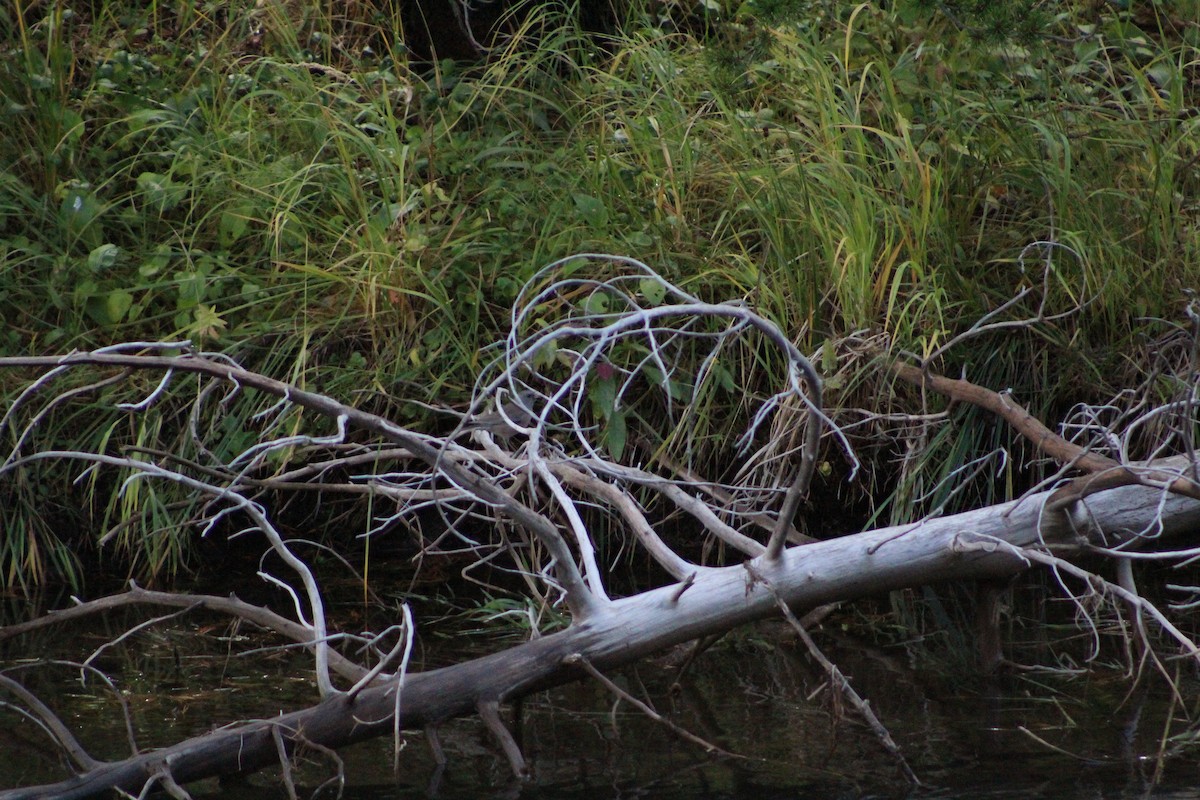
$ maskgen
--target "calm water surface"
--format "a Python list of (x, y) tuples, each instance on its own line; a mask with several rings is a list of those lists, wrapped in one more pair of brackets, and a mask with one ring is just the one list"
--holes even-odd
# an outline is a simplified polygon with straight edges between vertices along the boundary
[[(1184, 721), (1165, 729), (1166, 699), (1154, 690), (1131, 693), (1127, 682), (1100, 674), (1068, 680), (1060, 676), (1022, 674), (988, 687), (978, 678), (954, 679), (916, 646), (877, 647), (823, 636), (820, 641), (887, 725), (925, 787), (909, 787), (890, 757), (852, 711), (832, 701), (824, 679), (781, 626), (765, 625), (733, 636), (704, 654), (682, 675), (667, 661), (649, 662), (613, 676), (627, 691), (644, 698), (687, 730), (744, 758), (715, 760), (592, 684), (578, 684), (528, 698), (519, 713), (519, 734), (533, 773), (532, 782), (517, 785), (482, 725), (472, 718), (446, 724), (441, 733), (449, 764), (438, 770), (421, 735), (409, 734), (402, 743), (399, 775), (392, 773), (392, 740), (366, 742), (342, 753), (348, 781), (344, 798), (596, 798), (772, 800), (776, 798), (1157, 798), (1200, 798), (1200, 760), (1195, 753), (1171, 761), (1155, 787), (1155, 760), (1165, 732), (1179, 741), (1188, 735)], [(273, 649), (220, 621), (183, 620), (135, 635), (126, 647), (108, 648), (95, 661), (123, 690), (142, 748), (166, 744), (238, 718), (267, 716), (314, 702), (306, 658), (288, 649)], [(119, 706), (98, 681), (79, 682), (79, 671), (65, 666), (19, 669), (37, 658), (83, 659), (130, 623), (126, 620), (40, 632), (3, 645), (2, 663), (82, 731), (81, 738), (97, 758), (118, 758), (126, 751)], [(31, 724), (0, 708), (0, 788), (61, 779), (57, 759)], [(195, 797), (259, 798), (285, 797), (277, 774), (266, 770), (239, 787), (205, 782), (190, 787)], [(330, 760), (302, 765), (297, 776), (311, 792), (335, 773)], [(424, 653), (427, 667), (447, 662), (463, 643), (448, 638)]]

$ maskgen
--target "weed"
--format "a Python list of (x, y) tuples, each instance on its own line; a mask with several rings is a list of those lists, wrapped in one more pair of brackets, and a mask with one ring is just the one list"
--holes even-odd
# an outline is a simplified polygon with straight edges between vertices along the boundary
[[(0, 147), (0, 346), (7, 352), (51, 353), (130, 340), (186, 340), (234, 355), (249, 366), (419, 424), (423, 411), (402, 401), (409, 386), (443, 399), (465, 395), (486, 358), (480, 350), (501, 335), (518, 288), (546, 262), (584, 250), (635, 255), (702, 297), (746, 297), (810, 351), (866, 330), (897, 352), (929, 354), (1050, 269), (1048, 307), (1061, 312), (1087, 300), (1086, 311), (1018, 336), (980, 336), (945, 352), (941, 367), (1017, 393), (1039, 415), (1112, 392), (1144, 317), (1167, 317), (1197, 278), (1196, 38), (1170, 20), (1070, 3), (1017, 38), (983, 36), (935, 11), (815, 2), (703, 3), (703, 25), (691, 26), (639, 5), (617, 34), (584, 35), (568, 16), (528, 17), (509, 29), (483, 64), (409, 64), (393, 4), (241, 3), (71, 7), (62, 1), (3, 10), (0, 93), (7, 120)], [(967, 491), (938, 481), (1000, 444), (986, 420), (966, 415), (935, 436), (905, 477), (862, 487), (898, 519), (1012, 492), (1036, 476), (1006, 483), (981, 474)], [(84, 518), (120, 531), (109, 541), (144, 574), (184, 568), (191, 534), (170, 522), (183, 498), (143, 491), (108, 500), (117, 477), (88, 482)], [(3, 487), (22, 537), (6, 537), (0, 572), (10, 584), (76, 570), (71, 544), (43, 521), (60, 513), (39, 488), (52, 478), (40, 472)], [(748, 398), (712, 392), (691, 436), (650, 431), (715, 477), (729, 461), (737, 408), (778, 381), (781, 366), (750, 350), (729, 357), (727, 380)], [(157, 408), (146, 420), (118, 424), (89, 408), (48, 418), (39, 435), (83, 449), (149, 446), (187, 451), (181, 408)], [(866, 359), (842, 364), (832, 349), (833, 405), (849, 408), (878, 397), (886, 384)], [(222, 417), (232, 453), (261, 408), (246, 402)], [(648, 407), (637, 412), (651, 428), (661, 422)]]

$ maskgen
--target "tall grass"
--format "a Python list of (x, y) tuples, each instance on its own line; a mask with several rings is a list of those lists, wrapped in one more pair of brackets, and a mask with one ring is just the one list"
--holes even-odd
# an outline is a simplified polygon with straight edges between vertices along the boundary
[[(1172, 317), (1197, 277), (1197, 192), (1196, 43), (1108, 9), (1100, 20), (1069, 3), (1040, 41), (983, 42), (938, 16), (861, 6), (798, 3), (790, 18), (742, 3), (718, 24), (683, 33), (644, 9), (616, 36), (586, 36), (563, 14), (522, 19), (484, 64), (409, 64), (400, 42), (397, 8), (362, 2), (339, 8), (305, 1), (286, 4), (103, 6), (92, 12), (61, 2), (5, 9), (0, 91), (10, 121), (0, 139), (0, 303), (6, 352), (56, 352), (125, 340), (188, 338), (263, 370), (419, 424), (423, 411), (403, 401), (414, 385), (441, 399), (464, 396), (481, 364), (480, 348), (499, 336), (518, 287), (544, 263), (577, 251), (633, 254), (707, 298), (746, 297), (812, 352), (856, 331), (879, 336), (894, 351), (928, 355), (1025, 285), (1039, 284), (1046, 262), (1026, 249), (1031, 242), (1054, 241), (1048, 310), (1064, 311), (1086, 299), (1086, 310), (1020, 336), (978, 337), (948, 351), (939, 367), (1017, 392), (1038, 414), (1052, 415), (1083, 395), (1104, 396), (1120, 382), (1120, 354), (1138, 342), (1143, 317)], [(171, 495), (84, 496), (85, 522), (123, 525), (112, 541), (140, 572), (167, 573), (186, 564), (189, 532), (169, 528)], [(44, 474), (4, 485), (15, 531), (0, 559), (8, 583), (72, 569), (71, 544), (42, 521)], [(926, 486), (882, 478), (873, 487), (900, 487), (887, 506), (900, 519), (941, 503), (928, 487), (997, 443), (988, 422), (971, 417), (936, 435), (917, 470)], [(85, 450), (180, 436), (176, 409), (128, 428), (90, 410), (55, 415), (41, 435)], [(840, 362), (829, 348), (833, 404), (917, 403), (911, 395), (884, 402), (888, 382), (865, 360)], [(718, 395), (701, 423), (704, 468), (720, 471), (738, 398)], [(752, 394), (775, 380), (778, 367), (747, 351), (734, 382)], [(950, 501), (967, 504), (1020, 488), (981, 479)], [(247, 403), (227, 425), (235, 431), (258, 409)]]

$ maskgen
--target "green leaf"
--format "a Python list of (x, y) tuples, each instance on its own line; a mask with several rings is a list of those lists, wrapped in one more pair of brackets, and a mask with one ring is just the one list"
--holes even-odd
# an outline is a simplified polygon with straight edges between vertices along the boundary
[(594, 414), (599, 418), (611, 421), (614, 413), (616, 401), (616, 381), (614, 377), (593, 380), (589, 394)]
[(589, 262), (587, 258), (580, 257), (578, 258), (573, 258), (563, 263), (560, 268), (563, 278), (569, 277), (579, 270), (588, 266)]
[(604, 438), (604, 443), (613, 459), (619, 461), (627, 444), (627, 424), (624, 412), (618, 411), (611, 416), (605, 429)]
[(837, 353), (836, 346), (833, 340), (826, 339), (822, 346), (820, 371), (825, 375), (831, 375), (837, 370)]
[(667, 378), (657, 367), (650, 365), (645, 365), (642, 369), (653, 384), (666, 390), (669, 396), (675, 400), (688, 401), (692, 399), (694, 387), (690, 382), (678, 380), (674, 378)]
[(194, 309), (193, 320), (190, 331), (194, 337), (209, 339), (218, 337), (226, 330), (227, 324), (215, 308), (209, 305), (199, 305)]
[(636, 249), (648, 249), (654, 246), (656, 239), (644, 231), (635, 231), (628, 234), (624, 237), (627, 245)]
[(69, 109), (61, 109), (59, 121), (63, 130), (63, 138), (72, 145), (77, 144), (82, 137), (85, 131), (85, 124), (83, 118), (76, 110)]
[(553, 365), (558, 352), (557, 342), (552, 339), (536, 351), (533, 356), (533, 365), (535, 369), (539, 371), (547, 369)]
[(89, 268), (92, 272), (101, 272), (110, 268), (115, 265), (121, 252), (119, 247), (111, 243), (105, 243), (91, 250), (88, 257), (87, 264)]
[(593, 228), (603, 228), (608, 222), (608, 209), (601, 200), (593, 196), (580, 193), (573, 193), (572, 198), (579, 215)]
[(86, 304), (86, 312), (94, 321), (103, 326), (114, 326), (122, 320), (132, 304), (133, 298), (131, 294), (122, 290), (116, 290), (106, 294), (90, 297)]
[(222, 211), (218, 224), (218, 240), (222, 247), (228, 247), (244, 236), (247, 230), (253, 214), (253, 208), (247, 203), (243, 203), (236, 206)]
[(168, 176), (150, 172), (142, 172), (137, 179), (137, 186), (142, 193), (148, 205), (159, 213), (163, 213), (172, 209), (179, 205), (185, 197), (186, 187), (181, 184), (175, 182)]
[(639, 281), (639, 286), (641, 293), (645, 298), (648, 304), (652, 307), (660, 305), (664, 299), (667, 291), (666, 286), (660, 281), (649, 278), (644, 278)]
[(60, 220), (68, 232), (76, 235), (99, 215), (101, 209), (100, 204), (96, 197), (86, 187), (73, 187), (67, 191), (60, 206), (59, 215)]
[(73, 300), (76, 304), (89, 302), (95, 296), (99, 294), (99, 287), (96, 281), (89, 278), (77, 281), (73, 289)]
[(737, 393), (739, 389), (732, 373), (721, 363), (718, 361), (713, 363), (712, 368), (713, 373), (719, 386), (729, 393)]
[(169, 265), (172, 254), (172, 250), (170, 246), (166, 244), (159, 244), (154, 250), (152, 255), (145, 259), (139, 268), (139, 275), (144, 278), (148, 278), (157, 274)]
[(598, 315), (607, 313), (611, 306), (611, 299), (606, 294), (600, 293), (593, 293), (586, 298), (583, 305), (583, 309), (586, 314), (594, 315)]
[(173, 277), (178, 284), (177, 309), (189, 309), (200, 303), (205, 297), (206, 280), (204, 275), (196, 271), (188, 271), (176, 272)]

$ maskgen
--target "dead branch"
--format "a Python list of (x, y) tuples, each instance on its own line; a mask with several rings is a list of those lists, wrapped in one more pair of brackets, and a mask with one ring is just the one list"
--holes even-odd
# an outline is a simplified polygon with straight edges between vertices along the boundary
[[(716, 636), (751, 621), (782, 613), (911, 778), (912, 773), (866, 703), (814, 644), (795, 615), (888, 590), (943, 581), (1004, 576), (1041, 564), (1095, 583), (1096, 575), (1066, 560), (1077, 555), (1153, 556), (1183, 564), (1200, 554), (1194, 542), (1173, 543), (1172, 536), (1195, 536), (1200, 504), (1190, 459), (1133, 463), (1096, 453), (1053, 433), (1007, 396), (906, 365), (895, 368), (901, 379), (992, 410), (1061, 464), (1091, 472), (1085, 480), (986, 509), (790, 547), (796, 515), (810, 490), (822, 434), (839, 443), (856, 469), (843, 432), (823, 407), (821, 376), (778, 327), (739, 303), (706, 303), (665, 282), (638, 261), (593, 255), (619, 272), (607, 281), (560, 279), (543, 270), (514, 303), (511, 332), (481, 376), (471, 405), (452, 434), (435, 438), (243, 368), (225, 356), (194, 352), (181, 343), (136, 343), (56, 358), (0, 358), (0, 366), (42, 368), (0, 423), (16, 431), (17, 447), (0, 468), (1, 477), (50, 458), (121, 470), (124, 492), (137, 481), (170, 481), (210, 500), (198, 522), (208, 532), (221, 520), (244, 518), (291, 571), (291, 581), (260, 570), (259, 576), (291, 595), (295, 619), (231, 599), (131, 590), (2, 630), (0, 639), (133, 603), (214, 611), (263, 625), (312, 651), (321, 703), (277, 717), (228, 726), (160, 750), (98, 764), (48, 718), (31, 695), (13, 692), (25, 717), (38, 720), (79, 772), (61, 784), (0, 792), (0, 798), (90, 796), (114, 790), (137, 794), (158, 787), (182, 798), (184, 784), (202, 777), (281, 763), (290, 782), (290, 760), (303, 746), (324, 752), (373, 736), (393, 736), (397, 769), (403, 729), (425, 728), (437, 753), (436, 725), (459, 715), (480, 714), (518, 776), (529, 768), (499, 714), (499, 705), (586, 674), (608, 685), (604, 673), (676, 644)], [(566, 606), (567, 628), (539, 635), (536, 623), (530, 641), (441, 669), (409, 671), (417, 627), (409, 609), (382, 634), (348, 637), (329, 628), (321, 588), (295, 545), (277, 530), (263, 502), (263, 489), (290, 490), (297, 482), (326, 491), (360, 491), (395, 504), (375, 515), (369, 535), (432, 510), (443, 525), (419, 540), (420, 557), (454, 551), (472, 561), (462, 574), (486, 583), (485, 568), (516, 574), (538, 610)], [(771, 424), (790, 426), (798, 439), (760, 449), (785, 468), (775, 485), (727, 492), (674, 469), (666, 476), (621, 461), (636, 395), (656, 392), (667, 420), (689, 419), (718, 355), (742, 336), (770, 347), (787, 363), (785, 379), (748, 417), (742, 452)], [(83, 366), (160, 373), (159, 385), (137, 402), (119, 406), (124, 414), (145, 414), (188, 374), (201, 377), (186, 425), (200, 460), (145, 447), (118, 455), (61, 450), (29, 451), (34, 425), (74, 396), (75, 388), (45, 397), (60, 378)], [(600, 543), (590, 525), (597, 514), (632, 534), (625, 543), (670, 575), (671, 583), (624, 597), (611, 596)], [(277, 399), (258, 442), (222, 462), (204, 440), (216, 432), (212, 410), (250, 387)], [(669, 542), (649, 510), (661, 507), (729, 546), (746, 565), (700, 567)], [(1131, 580), (1100, 587), (1164, 631), (1193, 659), (1200, 652), (1170, 617), (1141, 598)], [(287, 452), (308, 461), (263, 478), (268, 457)], [(371, 651), (359, 665), (330, 646), (344, 636)], [(299, 423), (302, 411), (336, 427), (318, 435)], [(344, 485), (326, 479), (331, 470), (361, 470)], [(1192, 413), (1191, 399), (1154, 417)], [(347, 692), (334, 688), (330, 672), (354, 684)], [(684, 364), (700, 364), (695, 374), (683, 375)], [(629, 486), (652, 498), (642, 505)], [(644, 430), (644, 441), (667, 441)]]
[[(353, 426), (376, 434), (411, 451), (420, 459), (440, 470), (451, 483), (471, 496), (500, 509), (540, 539), (555, 558), (555, 573), (573, 613), (582, 617), (597, 610), (599, 601), (589, 592), (556, 526), (537, 511), (513, 499), (493, 484), (457, 462), (443, 460), (441, 448), (431, 438), (404, 428), (376, 415), (347, 406), (322, 395), (306, 391), (231, 364), (225, 360), (189, 353), (179, 356), (129, 355), (109, 350), (104, 352), (80, 353), (57, 357), (0, 357), (0, 367), (48, 368), (56, 374), (67, 368), (84, 365), (156, 370), (166, 373), (187, 372), (203, 375), (225, 382), (236, 388), (250, 387), (339, 421), (341, 427)], [(74, 453), (56, 453), (54, 457), (67, 458), (85, 455)], [(3, 470), (14, 468), (14, 462), (10, 459)], [(138, 470), (139, 464), (122, 463)], [(258, 447), (256, 453), (261, 454), (266, 448)], [(145, 343), (139, 343), (140, 349), (146, 349)], [(168, 345), (160, 345), (157, 349), (167, 349)], [(43, 452), (38, 458), (50, 457)]]
[[(1000, 540), (1018, 548), (1041, 544), (1048, 539), (1038, 507), (1050, 494), (1044, 493), (1027, 500), (933, 520), (871, 557), (867, 553), (882, 540), (895, 537), (900, 528), (888, 528), (785, 550), (780, 561), (755, 560), (754, 569), (772, 583), (773, 593), (759, 583), (748, 584), (741, 565), (705, 570), (685, 594), (675, 599), (676, 586), (669, 586), (613, 601), (613, 612), (494, 654), (447, 668), (407, 675), (400, 725), (411, 729), (475, 711), (479, 698), (507, 700), (578, 677), (578, 672), (561, 664), (566, 655), (580, 653), (599, 669), (611, 669), (703, 634), (719, 632), (778, 613), (776, 595), (794, 609), (810, 609), (834, 599), (851, 599), (896, 588), (946, 580), (1007, 575), (1027, 568), (1027, 556), (1008, 548), (963, 547), (962, 531), (971, 531), (974, 542)], [(0, 800), (31, 797), (83, 797), (119, 786), (135, 792), (142, 786), (147, 767), (168, 757), (176, 781), (186, 782), (210, 773), (219, 764), (237, 763), (244, 771), (261, 768), (276, 758), (270, 726), (278, 725), (282, 731), (303, 730), (307, 739), (326, 747), (339, 747), (370, 736), (391, 734), (395, 720), (395, 697), (389, 686), (366, 688), (353, 698), (338, 694), (319, 705), (269, 721), (222, 729), (162, 750), (106, 765), (59, 785), (0, 793)], [(1194, 532), (1200, 523), (1200, 502), (1171, 495), (1160, 510), (1160, 492), (1133, 485), (1087, 497), (1101, 534), (1116, 543), (1156, 518), (1163, 525), (1163, 538)]]
[(0, 673), (0, 686), (17, 696), (27, 707), (32, 718), (52, 739), (65, 754), (81, 769), (85, 771), (97, 768), (101, 763), (90, 755), (61, 719), (35, 695), (19, 683), (6, 675)]
[(809, 653), (825, 671), (836, 691), (840, 692), (868, 725), (885, 750), (894, 758), (905, 777), (914, 786), (923, 786), (888, 730), (870, 707), (869, 702), (862, 698), (839, 668), (827, 658), (789, 606), (775, 591), (769, 580), (756, 570), (753, 564), (748, 562), (744, 565), (754, 581), (767, 587), (785, 619), (797, 634)]
[(1054, 433), (1009, 395), (995, 392), (964, 380), (951, 379), (898, 362), (890, 367), (899, 378), (918, 387), (928, 388), (953, 399), (967, 402), (994, 413), (1002, 418), (1041, 452), (1063, 464), (1089, 473), (1061, 487), (1051, 501), (1049, 510), (1058, 510), (1070, 505), (1092, 493), (1122, 486), (1139, 484), (1148, 486), (1165, 485), (1170, 492), (1200, 500), (1200, 485), (1190, 477), (1141, 465), (1123, 464), (1101, 454), (1089, 451)]
[(498, 702), (494, 700), (480, 700), (477, 704), (478, 713), (506, 756), (515, 777), (522, 779), (528, 778), (528, 767), (519, 746), (499, 716), (498, 707)]
[[(53, 625), (66, 623), (106, 613), (117, 608), (140, 605), (166, 606), (191, 610), (208, 610), (228, 615), (254, 624), (302, 644), (311, 641), (311, 632), (304, 626), (263, 607), (246, 603), (235, 596), (226, 597), (145, 590), (131, 581), (131, 588), (126, 592), (76, 604), (68, 608), (53, 610), (31, 620), (0, 627), (0, 641)], [(368, 670), (331, 649), (329, 655), (331, 669), (348, 679), (360, 680)]]
[(564, 657), (564, 664), (579, 666), (590, 676), (602, 684), (610, 693), (633, 706), (654, 721), (664, 726), (678, 736), (703, 748), (706, 753), (727, 757), (738, 758), (737, 754), (732, 753), (693, 734), (664, 717), (647, 704), (622, 689), (598, 670), (582, 654), (574, 653)]

